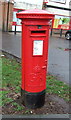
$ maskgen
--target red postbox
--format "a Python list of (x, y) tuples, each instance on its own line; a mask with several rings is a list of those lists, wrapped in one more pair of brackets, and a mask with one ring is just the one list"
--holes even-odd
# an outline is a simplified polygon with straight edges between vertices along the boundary
[(47, 69), (48, 53), (48, 44), (49, 36), (50, 20), (54, 18), (54, 15), (47, 12), (48, 11), (33, 9), (35, 10), (28, 10), (18, 13), (17, 14), (17, 18), (20, 18), (22, 21), (22, 93), (22, 101), (25, 103), (23, 104), (29, 108), (38, 108), (44, 105), (45, 101), (45, 97), (46, 83), (46, 73)]

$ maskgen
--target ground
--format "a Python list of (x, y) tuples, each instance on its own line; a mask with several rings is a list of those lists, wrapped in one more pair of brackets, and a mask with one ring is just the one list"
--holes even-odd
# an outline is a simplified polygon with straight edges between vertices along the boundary
[(0, 64), (2, 60), (2, 77), (3, 81), (2, 84), (2, 88), (0, 90), (0, 95), (2, 91), (2, 104), (0, 106), (2, 105), (2, 112), (3, 116), (5, 114), (70, 114), (70, 110), (69, 108), (70, 104), (69, 97), (69, 86), (61, 81), (57, 80), (54, 76), (48, 75), (47, 76), (47, 84), (46, 88), (47, 86), (46, 93), (45, 104), (42, 108), (36, 109), (29, 109), (24, 106), (23, 105), (21, 102), (20, 87), (21, 89), (21, 63), (18, 63), (16, 59), (13, 57), (9, 58), (5, 55), (3, 54), (5, 53), (0, 53), (1, 55), (0, 60)]
[[(60, 35), (58, 34), (52, 34), (54, 35), (50, 36), (49, 45), (49, 50), (48, 65), (48, 73), (51, 73), (51, 75), (56, 76), (57, 76), (58, 79), (68, 84), (70, 84), (69, 77), (69, 71), (70, 73), (69, 69), (69, 65), (70, 55), (71, 57), (70, 53), (71, 53), (70, 47), (71, 41), (66, 40), (64, 36), (64, 33), (60, 39)], [(8, 32), (3, 32), (2, 35), (2, 50), (7, 52), (19, 58), (21, 58), (21, 33), (17, 33), (15, 36), (14, 33), (10, 32), (6, 33)], [(68, 50), (65, 49), (70, 49)]]
[(22, 105), (21, 102), (20, 96), (17, 94), (18, 95), (14, 94), (16, 95), (13, 94), (13, 98), (16, 99), (14, 101), (7, 104), (2, 108), (3, 110), (2, 109), (2, 114), (69, 114), (70, 113), (69, 110), (69, 103), (65, 101), (61, 98), (56, 95), (48, 94), (46, 94), (45, 105), (41, 108), (31, 110), (33, 109), (29, 109)]

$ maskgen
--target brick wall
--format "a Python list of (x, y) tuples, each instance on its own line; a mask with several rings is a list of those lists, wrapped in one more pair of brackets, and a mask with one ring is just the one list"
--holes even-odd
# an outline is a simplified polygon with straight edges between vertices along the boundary
[(2, 30), (2, 2), (0, 0), (0, 30)]
[(7, 31), (8, 29), (8, 31), (12, 29), (12, 25), (13, 17), (13, 4), (11, 3), (3, 2), (2, 5), (2, 29), (3, 31)]
[(2, 5), (2, 19), (3, 17), (2, 27), (3, 31), (6, 31), (7, 21), (7, 7), (8, 7), (7, 3), (3, 2)]
[(13, 18), (13, 4), (11, 2), (10, 4), (9, 7), (10, 5), (9, 9), (9, 13), (8, 22), (9, 20), (8, 25), (8, 29), (9, 31), (12, 30), (12, 26)]

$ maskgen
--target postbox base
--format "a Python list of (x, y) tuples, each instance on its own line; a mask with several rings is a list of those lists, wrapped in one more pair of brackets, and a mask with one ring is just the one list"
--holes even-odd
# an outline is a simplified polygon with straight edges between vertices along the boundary
[(41, 92), (37, 93), (33, 93), (27, 92), (23, 90), (21, 90), (21, 94), (22, 100), (23, 106), (24, 104), (27, 108), (34, 109), (39, 108), (43, 106), (45, 102), (45, 90)]

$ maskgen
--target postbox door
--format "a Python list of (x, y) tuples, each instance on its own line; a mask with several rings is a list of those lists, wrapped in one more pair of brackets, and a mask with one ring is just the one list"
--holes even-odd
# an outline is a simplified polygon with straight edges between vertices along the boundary
[(38, 91), (42, 91), (42, 90), (46, 89), (46, 78), (47, 64), (47, 51), (49, 50), (45, 49), (47, 43), (45, 39), (45, 37), (39, 38), (41, 37), (37, 38), (39, 37), (34, 38), (36, 37), (32, 38), (32, 60), (30, 64), (31, 64), (31, 71), (28, 77), (28, 82), (27, 80), (29, 88), (31, 89), (32, 87), (32, 90), (38, 92)]
[[(35, 31), (36, 30), (31, 30), (30, 29), (29, 34), (27, 34), (27, 31), (26, 34), (29, 35), (29, 37), (26, 41), (25, 39), (24, 45), (24, 49), (25, 53), (24, 58), (25, 56), (24, 61), (25, 65), (24, 66), (24, 78), (25, 78), (24, 80), (25, 84), (24, 84), (25, 86), (24, 87), (25, 91), (32, 92), (40, 92), (46, 89), (46, 75), (47, 69), (48, 51), (48, 41), (49, 37), (48, 39), (49, 36), (48, 29), (44, 30), (39, 30), (38, 35)], [(33, 31), (34, 31), (33, 33), (32, 31)]]

